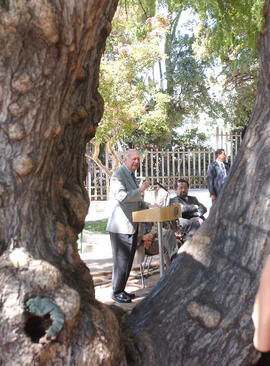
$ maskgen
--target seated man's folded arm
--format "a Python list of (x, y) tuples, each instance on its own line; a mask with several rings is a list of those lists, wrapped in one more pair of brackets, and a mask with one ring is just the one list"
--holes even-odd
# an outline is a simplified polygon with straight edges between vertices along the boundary
[(198, 210), (201, 216), (205, 214), (207, 211), (207, 209), (202, 203), (201, 204), (195, 196), (196, 200), (196, 205), (198, 205)]
[(198, 211), (198, 207), (195, 206), (197, 205), (191, 204), (181, 204), (181, 208), (182, 214), (192, 214)]

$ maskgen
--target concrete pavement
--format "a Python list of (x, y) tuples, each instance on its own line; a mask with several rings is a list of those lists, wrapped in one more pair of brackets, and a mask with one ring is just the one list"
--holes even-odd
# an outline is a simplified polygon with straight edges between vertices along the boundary
[(157, 256), (153, 257), (148, 277), (144, 279), (145, 287), (143, 287), (139, 268), (133, 268), (130, 275), (126, 288), (126, 292), (136, 293), (136, 298), (129, 304), (119, 304), (111, 299), (111, 286), (112, 264), (112, 256), (109, 235), (99, 234), (93, 234), (91, 244), (84, 247), (84, 251), (80, 254), (83, 261), (85, 262), (89, 269), (93, 279), (95, 287), (95, 295), (98, 300), (109, 305), (110, 304), (115, 304), (127, 311), (132, 310), (133, 307), (140, 301), (154, 288), (160, 277), (159, 272), (159, 257)]

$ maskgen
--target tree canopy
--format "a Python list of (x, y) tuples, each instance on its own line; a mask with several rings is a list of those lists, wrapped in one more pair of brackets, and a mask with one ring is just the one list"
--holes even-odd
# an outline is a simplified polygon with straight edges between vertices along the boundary
[(263, 9), (264, 0), (250, 0), (244, 1), (231, 0), (223, 2), (216, 0), (210, 2), (202, 0), (203, 1), (191, 1), (191, 5), (199, 17), (200, 23), (197, 29), (196, 38), (196, 47), (197, 54), (204, 59), (208, 59), (213, 65), (218, 61), (221, 68), (219, 76), (222, 78), (223, 92), (222, 96), (223, 100), (224, 110), (223, 117), (225, 121), (233, 126), (246, 126), (249, 120), (255, 99), (258, 77), (259, 64), (258, 59), (258, 38), (264, 24)]
[[(137, 145), (146, 148), (171, 145), (173, 135), (177, 134), (177, 128), (183, 124), (186, 118), (193, 118), (196, 125), (202, 112), (212, 121), (222, 118), (226, 123), (235, 126), (245, 126), (248, 122), (255, 97), (258, 68), (256, 40), (263, 25), (262, 0), (242, 2), (232, 0), (224, 2), (216, 1), (174, 1), (168, 0), (158, 1), (127, 0), (120, 1), (101, 66), (100, 90), (105, 102), (105, 111), (96, 136), (97, 140), (104, 141), (104, 136), (109, 137), (112, 143), (119, 143), (133, 147)], [(217, 76), (209, 78), (209, 70), (218, 66), (220, 70)], [(223, 91), (219, 98), (214, 91), (218, 82)], [(183, 20), (188, 13), (189, 21), (183, 26)], [(194, 18), (196, 24), (191, 25)]]
[(143, 144), (147, 141), (147, 136), (152, 136), (151, 140), (160, 139), (168, 133), (166, 106), (171, 97), (165, 92), (158, 90), (155, 83), (151, 78), (151, 73), (155, 63), (162, 59), (164, 55), (160, 49), (159, 45), (162, 40), (162, 35), (167, 31), (168, 25), (168, 20), (166, 17), (158, 16), (146, 19), (145, 23), (138, 26), (137, 13), (136, 7), (131, 9), (128, 15), (125, 13), (124, 8), (119, 7), (113, 23), (113, 29), (112, 34), (107, 44), (107, 48), (101, 63), (100, 90), (105, 102), (105, 106), (103, 118), (100, 127), (97, 131), (97, 138), (100, 139), (105, 135), (109, 137), (114, 142), (120, 141), (124, 142), (126, 136), (130, 136), (135, 131), (139, 137), (140, 143)]

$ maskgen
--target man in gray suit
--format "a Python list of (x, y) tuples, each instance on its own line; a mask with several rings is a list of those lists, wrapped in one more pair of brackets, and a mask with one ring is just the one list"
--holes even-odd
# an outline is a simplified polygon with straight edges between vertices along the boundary
[(107, 227), (107, 232), (109, 230), (112, 249), (113, 261), (112, 286), (112, 298), (116, 301), (122, 303), (129, 303), (136, 295), (125, 292), (125, 287), (130, 273), (137, 245), (138, 223), (132, 223), (132, 212), (148, 208), (148, 204), (142, 200), (142, 193), (151, 185), (146, 181), (139, 187), (138, 183), (135, 177), (134, 173), (138, 168), (140, 164), (140, 154), (135, 150), (128, 150), (124, 157), (124, 164), (117, 169), (112, 175), (110, 183), (110, 211)]
[(213, 202), (216, 200), (221, 191), (226, 178), (229, 172), (229, 164), (225, 162), (226, 159), (226, 155), (224, 149), (219, 149), (215, 151), (215, 153), (216, 161), (209, 165), (207, 173), (207, 182), (208, 190), (209, 190), (212, 201)]
[(182, 217), (178, 219), (183, 231), (183, 234), (187, 237), (192, 237), (199, 228), (205, 219), (203, 215), (207, 212), (207, 208), (201, 203), (198, 200), (195, 196), (188, 196), (189, 185), (188, 181), (182, 179), (176, 180), (175, 189), (176, 196), (170, 199), (169, 206), (180, 202), (181, 206)]

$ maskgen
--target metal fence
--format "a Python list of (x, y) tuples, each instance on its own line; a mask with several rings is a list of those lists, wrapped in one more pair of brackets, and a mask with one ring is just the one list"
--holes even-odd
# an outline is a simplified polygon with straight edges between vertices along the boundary
[[(160, 150), (141, 151), (141, 163), (140, 167), (136, 173), (137, 179), (140, 182), (146, 179), (151, 182), (151, 185), (157, 187), (157, 181), (168, 189), (173, 189), (176, 179), (183, 178), (188, 180), (191, 188), (206, 188), (206, 178), (208, 165), (215, 160), (215, 155), (214, 151), (218, 148), (224, 148), (231, 164), (232, 164), (239, 148), (241, 143), (241, 134), (230, 135), (217, 130), (216, 139), (216, 144), (215, 149), (198, 151)], [(86, 185), (91, 200), (107, 200), (109, 193), (109, 177), (90, 159), (88, 159), (88, 173)], [(102, 162), (110, 171), (112, 168), (112, 157), (106, 149)], [(118, 155), (121, 160), (122, 153), (118, 151)]]
[(235, 158), (240, 147), (242, 141), (242, 137), (241, 133), (237, 133), (231, 134), (233, 133), (224, 132), (222, 128), (217, 127), (216, 130), (216, 138), (215, 149), (222, 148), (224, 149), (227, 155), (230, 159), (230, 163), (232, 164)]

